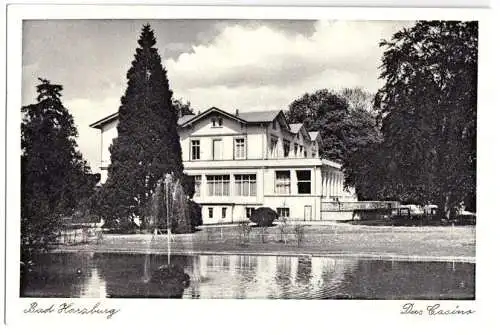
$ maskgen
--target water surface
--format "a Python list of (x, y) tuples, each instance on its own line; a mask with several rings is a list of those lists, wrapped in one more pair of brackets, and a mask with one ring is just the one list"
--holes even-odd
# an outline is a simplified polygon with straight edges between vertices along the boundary
[(157, 269), (168, 262), (166, 255), (91, 253), (53, 253), (40, 256), (36, 261), (35, 271), (30, 272), (21, 288), (21, 296), (27, 297), (92, 298), (120, 298), (143, 297), (174, 298), (242, 298), (343, 299), (475, 299), (475, 263), (366, 260), (351, 258), (273, 256), (229, 255), (197, 255), (191, 256), (177, 255), (171, 256), (171, 262), (182, 267), (191, 279), (186, 288), (173, 285), (153, 283), (150, 279)]

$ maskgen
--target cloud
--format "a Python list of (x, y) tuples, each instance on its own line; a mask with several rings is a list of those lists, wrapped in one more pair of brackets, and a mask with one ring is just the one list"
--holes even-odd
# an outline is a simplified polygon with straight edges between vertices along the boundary
[[(174, 96), (190, 102), (195, 110), (204, 110), (212, 105), (231, 111), (237, 108), (243, 111), (269, 109), (286, 109), (291, 102), (305, 93), (324, 88), (334, 89), (359, 86), (375, 92), (381, 85), (378, 68), (382, 53), (378, 42), (411, 23), (398, 21), (326, 21), (320, 22), (297, 20), (159, 20), (152, 23), (157, 35), (157, 46), (163, 56), (167, 73)], [(36, 95), (37, 76), (45, 77), (64, 86), (63, 102), (74, 116), (79, 133), (78, 145), (94, 171), (99, 171), (99, 132), (89, 127), (90, 123), (117, 111), (122, 96), (126, 88), (126, 73), (130, 66), (135, 51), (138, 32), (143, 22), (126, 20), (44, 20), (24, 22), (23, 31), (23, 105), (34, 102)]]
[(244, 91), (259, 94), (264, 87), (280, 89), (284, 87), (293, 91), (293, 87), (308, 91), (315, 87), (324, 88), (362, 86), (374, 92), (380, 86), (378, 68), (382, 52), (378, 45), (381, 39), (388, 38), (408, 22), (383, 21), (379, 22), (367, 21), (320, 21), (315, 24), (312, 34), (291, 33), (271, 26), (261, 25), (226, 25), (210, 43), (194, 45), (192, 51), (183, 53), (176, 59), (172, 58), (166, 60), (166, 66), (169, 72), (169, 78), (176, 93), (191, 93), (187, 97), (195, 106), (203, 102), (196, 94), (212, 88), (216, 90), (220, 86), (228, 88), (225, 93), (241, 96)]

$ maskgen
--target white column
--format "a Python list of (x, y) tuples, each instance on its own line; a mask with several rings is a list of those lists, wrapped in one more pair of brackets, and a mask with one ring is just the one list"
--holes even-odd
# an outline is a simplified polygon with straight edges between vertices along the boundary
[(336, 186), (335, 184), (337, 191), (337, 197), (340, 197), (342, 194), (342, 188), (340, 186), (340, 173), (338, 171), (334, 174), (336, 175), (335, 181), (337, 184)]
[(329, 170), (326, 174), (326, 182), (327, 198), (330, 198), (331, 194), (330, 184), (330, 180), (331, 176)]
[(201, 174), (200, 192), (200, 198), (203, 199), (208, 195), (208, 191), (206, 175), (205, 174)]
[(332, 184), (333, 192), (333, 197), (337, 197), (338, 196), (337, 181), (337, 175), (335, 170), (333, 173), (333, 180)]
[(334, 180), (335, 196), (338, 197), (340, 196), (338, 186), (338, 174), (336, 170), (334, 173), (335, 180), (334, 178)]
[(322, 196), (325, 197), (326, 195), (326, 177), (324, 171), (322, 171)]
[(321, 176), (323, 180), (323, 186), (321, 187), (321, 191), (323, 196), (326, 197), (326, 173), (323, 171), (321, 174)]
[(290, 190), (290, 194), (298, 194), (297, 176), (296, 171), (291, 169), (290, 172), (290, 183), (291, 181)]
[(342, 188), (341, 173), (339, 172), (337, 172), (337, 194), (338, 196), (342, 196)]
[[(256, 171), (256, 175), (257, 181), (256, 179), (257, 186), (256, 184), (257, 191), (256, 189), (257, 195), (257, 202), (258, 202), (262, 203), (264, 198), (265, 188), (266, 182), (271, 183), (270, 187), (271, 187), (272, 192), (274, 192), (274, 188), (275, 182), (274, 177), (272, 174), (268, 173), (263, 169), (259, 169)], [(267, 176), (268, 180), (264, 180)]]
[(235, 182), (235, 177), (233, 173), (230, 173), (229, 188), (229, 197), (234, 197), (236, 195)]
[(333, 196), (333, 176), (331, 171), (329, 171), (328, 174), (328, 183), (327, 187), (329, 191), (329, 198), (332, 198)]
[(331, 194), (332, 198), (335, 197), (335, 172), (332, 172), (332, 182), (331, 180), (332, 186), (331, 186), (332, 188), (332, 192)]
[(343, 195), (343, 177), (341, 172), (338, 172), (338, 194), (339, 196)]

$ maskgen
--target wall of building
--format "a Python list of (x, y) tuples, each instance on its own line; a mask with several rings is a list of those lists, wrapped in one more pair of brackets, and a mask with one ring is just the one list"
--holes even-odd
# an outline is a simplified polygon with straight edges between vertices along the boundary
[[(196, 123), (192, 126), (181, 129), (179, 133), (181, 144), (183, 161), (188, 161), (192, 159), (191, 150), (191, 141), (196, 140), (200, 141), (200, 161), (207, 161), (214, 160), (213, 140), (222, 140), (222, 156), (220, 160), (231, 160), (235, 159), (235, 140), (241, 138), (245, 140), (246, 159), (262, 159), (264, 155), (266, 137), (263, 133), (263, 126), (258, 124), (254, 125), (249, 125), (241, 124), (233, 119), (228, 118), (224, 118), (222, 126), (213, 127), (212, 122), (212, 116), (208, 117)], [(218, 119), (218, 114), (214, 114), (214, 118)]]
[[(282, 207), (289, 208), (290, 218), (298, 220), (321, 220), (322, 182), (321, 167), (316, 166), (300, 167), (289, 167), (246, 169), (235, 166), (231, 168), (217, 169), (212, 168), (198, 169), (186, 169), (186, 173), (193, 176), (197, 175), (201, 176), (200, 194), (193, 199), (203, 207), (203, 220), (205, 224), (246, 220), (246, 207), (258, 208), (262, 206), (276, 209)], [(227, 174), (231, 177), (229, 185), (230, 191), (230, 196), (208, 196), (207, 175)], [(256, 196), (236, 196), (234, 174), (256, 174)], [(276, 194), (276, 171), (286, 171), (290, 171), (290, 194)], [(311, 175), (310, 194), (299, 194), (298, 189), (296, 171), (305, 170), (310, 171)], [(221, 218), (221, 207), (227, 207), (226, 218)], [(214, 217), (210, 218), (208, 212), (208, 207), (213, 208)]]
[[(269, 207), (275, 209), (282, 207), (289, 208), (291, 220), (341, 220), (350, 215), (345, 213), (321, 213), (321, 201), (355, 201), (355, 193), (351, 190), (343, 190), (343, 175), (336, 163), (325, 164), (321, 159), (311, 159), (313, 142), (309, 141), (301, 131), (296, 135), (288, 131), (281, 122), (276, 122), (276, 129), (273, 129), (272, 123), (252, 124), (242, 124), (235, 120), (225, 116), (222, 126), (218, 127), (218, 119), (214, 128), (211, 115), (191, 126), (179, 130), (184, 165), (186, 174), (201, 176), (201, 193), (193, 199), (201, 205), (204, 224), (225, 223), (246, 220), (246, 208)], [(101, 134), (101, 148), (102, 166), (106, 167), (110, 161), (109, 147), (116, 136), (118, 119), (103, 126)], [(207, 175), (230, 175), (230, 194), (226, 196), (208, 196)], [(252, 196), (235, 196), (235, 174), (256, 174), (256, 194)], [(290, 171), (290, 194), (276, 194), (276, 171)], [(308, 170), (311, 176), (310, 194), (298, 194), (297, 170)], [(246, 159), (241, 161), (234, 160), (235, 138), (244, 138), (246, 147)], [(213, 142), (214, 138), (221, 138), (223, 145), (222, 160), (213, 161)], [(191, 143), (193, 139), (200, 140), (200, 160), (191, 161)], [(274, 158), (270, 153), (270, 146), (272, 135), (278, 139), (277, 153)], [(283, 140), (288, 140), (290, 144), (289, 159), (284, 159)], [(294, 143), (304, 146), (303, 151), (294, 157)], [(105, 182), (108, 170), (101, 170), (101, 181)], [(208, 217), (209, 208), (213, 209), (213, 218)], [(222, 208), (226, 208), (226, 216), (222, 218)], [(308, 158), (304, 158), (304, 151), (308, 151)], [(220, 114), (214, 113), (213, 117), (217, 118)]]
[(100, 164), (101, 170), (101, 183), (105, 183), (107, 179), (107, 175), (108, 173), (107, 168), (111, 162), (110, 147), (114, 138), (116, 138), (118, 134), (117, 132), (118, 118), (106, 124), (102, 127), (100, 136), (101, 138), (100, 151), (101, 149), (101, 160)]
[(109, 148), (112, 143), (113, 139), (117, 137), (118, 134), (117, 131), (118, 120), (115, 120), (103, 126), (101, 135), (102, 147), (101, 162), (102, 166), (108, 166), (111, 160)]
[[(290, 150), (287, 158), (307, 158), (312, 157), (312, 152), (315, 151), (317, 152), (316, 143), (308, 139), (308, 137), (304, 136), (303, 129), (296, 134), (292, 133), (287, 129), (280, 122), (276, 121), (274, 125), (276, 129), (273, 128), (273, 123), (269, 123), (267, 126), (267, 158), (285, 158), (284, 151), (284, 140), (288, 141), (290, 144)], [(271, 141), (272, 137), (278, 140), (277, 148), (273, 156), (272, 150)], [(296, 143), (299, 148), (296, 154), (294, 148)], [(303, 150), (299, 150), (301, 146)]]
[(265, 129), (267, 125), (263, 124), (250, 124), (245, 127), (246, 132), (247, 136), (247, 159), (265, 159), (265, 153), (267, 146), (267, 138)]

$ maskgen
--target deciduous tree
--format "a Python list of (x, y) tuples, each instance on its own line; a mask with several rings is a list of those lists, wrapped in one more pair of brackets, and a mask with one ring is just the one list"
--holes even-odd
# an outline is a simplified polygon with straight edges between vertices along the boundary
[(375, 180), (374, 185), (381, 185), (380, 189), (383, 197), (393, 197), (403, 201), (434, 202), (449, 216), (451, 209), (466, 199), (474, 199), (476, 187), (476, 128), (477, 106), (477, 64), (478, 26), (476, 22), (436, 21), (420, 21), (410, 28), (406, 28), (398, 32), (389, 40), (382, 41), (380, 45), (385, 49), (382, 60), (381, 77), (386, 83), (377, 93), (375, 102), (382, 121), (383, 144), (380, 149), (383, 153), (382, 158), (378, 163), (386, 167), (386, 177), (382, 182)]
[(371, 146), (381, 141), (381, 135), (376, 122), (376, 117), (371, 106), (372, 102), (372, 94), (357, 88), (353, 89), (345, 89), (339, 92), (331, 91), (325, 89), (319, 90), (311, 94), (307, 93), (300, 98), (292, 102), (287, 113), (287, 117), (292, 123), (296, 122), (303, 123), (308, 131), (320, 131), (322, 140), (321, 153), (322, 157), (342, 163), (345, 176), (346, 185), (356, 187), (358, 194), (362, 199), (370, 196), (362, 193), (370, 190), (363, 186), (366, 181), (361, 173), (365, 171), (367, 161), (362, 158), (364, 154)]

